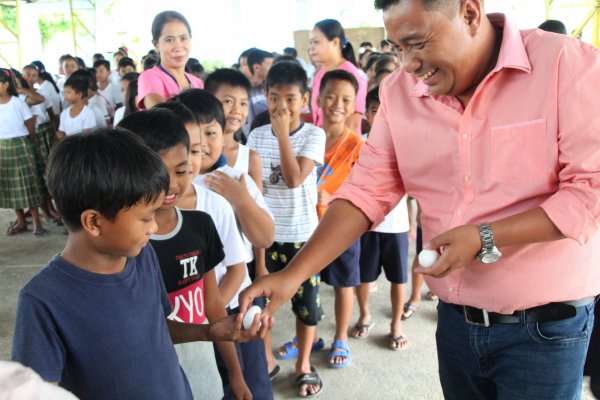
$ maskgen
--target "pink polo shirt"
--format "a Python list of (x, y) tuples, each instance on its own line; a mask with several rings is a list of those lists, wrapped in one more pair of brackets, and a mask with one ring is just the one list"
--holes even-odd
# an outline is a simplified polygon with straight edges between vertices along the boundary
[[(350, 72), (357, 80), (359, 84), (359, 88), (357, 94), (355, 104), (355, 112), (362, 114), (364, 113), (366, 109), (367, 81), (360, 73), (357, 68), (350, 61), (345, 61), (337, 68), (343, 70)], [(322, 110), (318, 105), (317, 102), (320, 91), (321, 80), (323, 76), (328, 71), (326, 68), (322, 68), (314, 75), (311, 98), (311, 107), (313, 118), (313, 124), (317, 126), (322, 126), (323, 121)], [(355, 132), (360, 136), (361, 134), (359, 124), (359, 132)]]
[(600, 237), (597, 233), (600, 211), (600, 113), (595, 106), (600, 85), (600, 51), (575, 39), (535, 30), (517, 31), (500, 14), (489, 15), (493, 25), (505, 27), (497, 66), (479, 85), (465, 110), (455, 97), (428, 95), (428, 87), (409, 74), (398, 71), (385, 80), (380, 92), (381, 104), (369, 137), (350, 176), (334, 197), (350, 200), (377, 226), (406, 193), (416, 198), (422, 208), (421, 220), (425, 241), (454, 227), (498, 220), (539, 206), (568, 239), (552, 242), (501, 248), (503, 256), (499, 262), (488, 265), (475, 261), (445, 278), (426, 278), (430, 289), (446, 302), (469, 305), (497, 312), (507, 313), (555, 301), (575, 300), (600, 293)]
[[(167, 100), (182, 92), (175, 78), (159, 66), (156, 66), (143, 72), (142, 72), (138, 79), (138, 108), (141, 110), (146, 109), (143, 100), (148, 94), (153, 93), (160, 95), (166, 100)], [(189, 73), (185, 73), (186, 76), (193, 88), (204, 88), (203, 81)]]

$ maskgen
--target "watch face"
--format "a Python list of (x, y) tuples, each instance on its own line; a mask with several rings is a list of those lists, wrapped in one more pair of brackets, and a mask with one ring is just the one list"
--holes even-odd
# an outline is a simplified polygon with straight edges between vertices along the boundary
[(486, 263), (493, 263), (499, 260), (500, 256), (500, 253), (498, 252), (491, 251), (484, 254), (483, 254), (481, 258), (481, 262)]

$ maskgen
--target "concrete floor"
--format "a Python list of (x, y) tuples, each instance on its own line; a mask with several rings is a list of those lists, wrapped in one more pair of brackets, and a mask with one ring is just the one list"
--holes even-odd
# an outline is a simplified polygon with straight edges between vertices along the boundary
[[(392, 351), (387, 348), (387, 338), (390, 318), (389, 285), (382, 277), (377, 283), (379, 291), (372, 293), (371, 308), (375, 325), (370, 336), (365, 340), (350, 340), (353, 362), (348, 368), (335, 370), (328, 367), (328, 348), (313, 355), (312, 360), (324, 383), (324, 389), (320, 399), (350, 399), (376, 397), (380, 399), (396, 399), (427, 400), (443, 399), (437, 373), (437, 363), (434, 337), (436, 316), (435, 303), (423, 300), (417, 314), (405, 323), (404, 330), (410, 341), (410, 347), (404, 351)], [(51, 257), (62, 249), (67, 238), (62, 233), (62, 228), (51, 225), (46, 226), (51, 232), (47, 235), (35, 238), (29, 233), (8, 237), (3, 233), (14, 214), (11, 210), (0, 210), (0, 360), (9, 360), (17, 296), (19, 290)], [(294, 376), (294, 361), (280, 361), (282, 370), (273, 382), (275, 397), (279, 399), (297, 399)], [(273, 332), (273, 343), (279, 345), (291, 339), (294, 334), (294, 320), (290, 307), (283, 307), (276, 316), (276, 325)], [(330, 287), (323, 285), (322, 302), (326, 316), (319, 326), (319, 335), (325, 339), (327, 346), (331, 343), (334, 331), (333, 306), (333, 292)], [(584, 382), (583, 400), (593, 399)], [(355, 306), (353, 321), (357, 319), (357, 311)]]

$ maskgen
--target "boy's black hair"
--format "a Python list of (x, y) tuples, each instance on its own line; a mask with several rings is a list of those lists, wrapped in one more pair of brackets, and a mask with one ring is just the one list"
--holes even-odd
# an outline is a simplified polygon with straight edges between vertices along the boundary
[(288, 55), (295, 58), (298, 56), (297, 50), (295, 48), (291, 47), (287, 47), (283, 49), (283, 53), (284, 55)]
[(364, 47), (368, 46), (373, 47), (372, 43), (369, 41), (364, 41), (360, 43), (360, 47)]
[(75, 232), (81, 229), (81, 214), (86, 210), (92, 209), (97, 211), (110, 220), (114, 220), (118, 212), (129, 208), (140, 202), (150, 203), (156, 201), (162, 193), (168, 192), (169, 186), (169, 174), (159, 156), (152, 151), (137, 137), (130, 132), (116, 128), (98, 128), (91, 132), (77, 134), (68, 136), (56, 144), (49, 155), (46, 173), (47, 186), (53, 198), (65, 224), (70, 231)]
[(177, 101), (183, 103), (194, 115), (200, 124), (209, 124), (215, 120), (219, 123), (223, 130), (225, 130), (226, 122), (222, 105), (220, 101), (213, 95), (207, 91), (202, 89), (187, 89), (171, 99), (173, 101)]
[(295, 62), (301, 65), (297, 58), (287, 55), (283, 54), (285, 55), (277, 55), (274, 59), (274, 63), (282, 61), (286, 61)]
[(147, 55), (147, 56), (142, 57), (142, 67), (144, 71), (150, 69), (159, 64), (160, 61), (158, 57), (156, 56), (151, 55)]
[(567, 35), (567, 30), (565, 26), (562, 22), (558, 20), (554, 20), (550, 19), (545, 21), (538, 26), (538, 30), (539, 29), (546, 31), (560, 34)]
[[(390, 54), (383, 54), (375, 63), (375, 73), (377, 74), (379, 71), (384, 70), (390, 70), (387, 64), (392, 63), (396, 64), (397, 66), (397, 58), (394, 56)], [(392, 73), (395, 68), (395, 66), (392, 70)]]
[(382, 53), (376, 52), (372, 52), (369, 56), (369, 57), (365, 66), (365, 71), (368, 71), (383, 55)]
[(118, 126), (132, 132), (141, 137), (145, 144), (157, 153), (169, 150), (178, 145), (183, 145), (188, 151), (190, 146), (189, 136), (185, 127), (183, 124), (172, 111), (165, 109), (153, 109), (140, 111), (131, 114), (119, 122)]
[(198, 124), (198, 121), (196, 117), (189, 108), (182, 103), (177, 101), (166, 101), (168, 102), (163, 102), (156, 105), (152, 108), (160, 109), (164, 109), (172, 111), (183, 124), (193, 123)]
[(101, 60), (105, 59), (104, 55), (101, 53), (95, 53), (94, 55), (93, 53), (92, 59), (97, 60)]
[(387, 39), (382, 39), (380, 43), (380, 48), (382, 48), (390, 45), (390, 44)]
[(266, 58), (274, 58), (273, 54), (264, 50), (258, 49), (254, 49), (248, 53), (247, 57), (247, 61), (248, 67), (252, 75), (254, 74), (253, 66), (262, 64)]
[(105, 59), (99, 59), (93, 63), (93, 67), (95, 70), (101, 66), (104, 66), (109, 72), (111, 71), (110, 66), (110, 61)]
[(128, 57), (123, 57), (119, 60), (118, 64), (117, 69), (120, 69), (124, 67), (129, 66), (133, 67), (135, 70), (136, 66), (134, 60)]
[(245, 89), (250, 96), (251, 84), (247, 77), (242, 73), (240, 71), (229, 68), (222, 68), (216, 70), (210, 74), (209, 74), (204, 83), (205, 89), (213, 95), (217, 92), (221, 85), (226, 84), (233, 87), (240, 87)]
[(84, 69), (87, 68), (85, 61), (80, 57), (76, 56), (77, 57), (74, 57), (80, 69)]
[(131, 82), (138, 79), (140, 74), (141, 73), (135, 72), (129, 72), (127, 73), (121, 77), (121, 80), (127, 80)]
[(205, 69), (204, 68), (198, 59), (194, 58), (189, 58), (186, 64), (185, 68), (185, 72), (191, 73), (200, 74), (204, 73)]
[(238, 59), (238, 63), (239, 63), (241, 58), (245, 57), (247, 58), (250, 52), (251, 52), (258, 49), (256, 47), (252, 47), (245, 50), (239, 55)]
[(379, 86), (376, 86), (367, 93), (366, 100), (366, 109), (368, 109), (371, 104), (375, 102), (379, 102), (380, 104), (379, 91)]
[(319, 93), (323, 93), (325, 87), (329, 81), (346, 81), (352, 84), (353, 88), (354, 86), (355, 96), (358, 92), (359, 86), (357, 79), (350, 72), (343, 70), (337, 69), (339, 70), (335, 70), (329, 71), (323, 75), (321, 82), (320, 81)]
[(268, 73), (266, 79), (266, 84), (267, 92), (271, 87), (286, 85), (294, 85), (298, 86), (302, 95), (304, 95), (308, 90), (308, 81), (306, 72), (299, 63), (288, 61), (281, 61), (273, 64)]
[(73, 56), (69, 54), (65, 54), (59, 58), (59, 60), (61, 64), (68, 60), (70, 60), (75, 61), (78, 65), (78, 63), (77, 59)]
[(81, 79), (87, 79), (88, 83), (88, 88), (95, 92), (98, 90), (97, 83), (94, 70), (84, 69), (80, 69), (72, 73), (71, 77), (78, 77)]
[(66, 81), (63, 87), (71, 87), (75, 93), (79, 93), (82, 94), (82, 98), (84, 99), (88, 97), (88, 90), (90, 87), (90, 83), (88, 78), (84, 76), (78, 75), (72, 74)]

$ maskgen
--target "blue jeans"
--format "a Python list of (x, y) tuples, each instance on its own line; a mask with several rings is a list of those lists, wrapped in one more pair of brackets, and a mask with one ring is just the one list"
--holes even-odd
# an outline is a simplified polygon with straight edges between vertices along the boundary
[(470, 325), (455, 307), (440, 301), (438, 308), (438, 323), (436, 337), (441, 385), (446, 400), (495, 399), (579, 399), (581, 394), (584, 363), (594, 320), (594, 304), (578, 307), (576, 316), (565, 320), (545, 323), (526, 322), (524, 315), (520, 315), (520, 323), (510, 324), (494, 324), (489, 327)]

